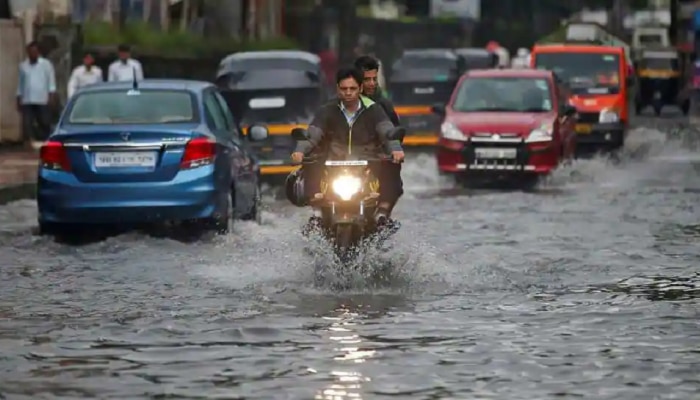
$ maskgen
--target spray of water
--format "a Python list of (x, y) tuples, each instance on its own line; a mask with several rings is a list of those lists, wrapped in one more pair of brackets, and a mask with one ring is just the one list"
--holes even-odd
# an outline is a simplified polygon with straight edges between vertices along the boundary
[[(148, 263), (183, 269), (194, 279), (203, 280), (223, 287), (255, 293), (263, 297), (291, 290), (330, 292), (337, 293), (339, 287), (346, 291), (364, 292), (420, 290), (449, 291), (465, 280), (478, 281), (479, 270), (472, 270), (469, 277), (458, 261), (449, 259), (444, 252), (422, 239), (427, 235), (435, 237), (439, 232), (421, 232), (424, 226), (413, 217), (415, 207), (428, 207), (431, 201), (423, 193), (438, 191), (455, 186), (450, 180), (438, 175), (433, 154), (422, 154), (409, 159), (403, 166), (405, 194), (393, 216), (402, 222), (402, 229), (384, 244), (363, 246), (350, 269), (338, 263), (332, 247), (318, 237), (303, 238), (300, 231), (311, 212), (268, 197), (262, 225), (238, 222), (231, 234), (195, 243), (182, 243), (171, 239), (155, 238), (138, 233), (123, 235), (80, 248), (69, 248), (33, 234), (36, 224), (35, 201), (24, 200), (0, 208), (0, 242), (4, 254), (0, 258), (12, 263), (21, 263), (32, 258), (37, 251), (67, 260), (79, 253), (82, 261), (93, 257), (96, 263), (108, 254), (118, 263)], [(543, 185), (543, 189), (575, 191), (583, 196), (590, 192), (591, 186), (608, 186), (631, 187), (655, 177), (674, 179), (670, 172), (666, 174), (658, 164), (665, 160), (696, 155), (698, 148), (688, 145), (692, 133), (670, 129), (665, 132), (649, 128), (641, 128), (631, 131), (625, 149), (617, 159), (602, 156), (577, 161), (559, 170)], [(444, 201), (443, 207), (464, 207), (462, 200), (455, 198), (454, 202)], [(498, 194), (493, 194), (494, 202), (499, 200)], [(156, 274), (159, 269), (154, 268), (148, 272)], [(449, 209), (435, 212), (451, 213)]]

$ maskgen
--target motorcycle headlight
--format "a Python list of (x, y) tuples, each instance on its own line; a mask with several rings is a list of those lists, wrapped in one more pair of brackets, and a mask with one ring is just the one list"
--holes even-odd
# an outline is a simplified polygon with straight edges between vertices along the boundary
[(446, 122), (441, 125), (441, 133), (444, 139), (453, 140), (463, 141), (467, 139), (467, 138), (462, 131), (458, 129), (455, 125), (451, 123)]
[(342, 200), (347, 201), (360, 191), (362, 187), (362, 181), (359, 177), (344, 175), (335, 178), (332, 182), (332, 188), (334, 193), (339, 196)]
[(535, 143), (550, 142), (552, 139), (552, 134), (551, 130), (549, 130), (542, 128), (537, 128), (532, 131), (528, 136), (525, 141), (527, 143)]
[(619, 115), (613, 110), (607, 109), (603, 109), (605, 110), (602, 110), (599, 116), (599, 122), (602, 123), (612, 123), (619, 122)]

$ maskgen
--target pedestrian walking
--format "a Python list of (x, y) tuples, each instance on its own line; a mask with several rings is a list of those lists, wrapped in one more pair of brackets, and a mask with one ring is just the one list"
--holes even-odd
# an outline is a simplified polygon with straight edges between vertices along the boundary
[(24, 141), (34, 148), (39, 149), (50, 133), (51, 127), (51, 107), (58, 104), (55, 73), (52, 63), (47, 59), (41, 56), (39, 46), (35, 40), (26, 45), (27, 59), (21, 62), (19, 68), (19, 79), (17, 93), (17, 106), (22, 118), (22, 129)]
[(144, 76), (141, 63), (131, 57), (130, 46), (123, 44), (118, 46), (118, 60), (114, 61), (109, 67), (108, 72), (108, 81), (112, 82), (119, 81), (124, 81), (143, 80)]
[(95, 61), (93, 55), (89, 52), (85, 52), (83, 59), (83, 64), (78, 66), (73, 70), (68, 82), (67, 91), (68, 98), (71, 98), (76, 91), (81, 88), (86, 86), (100, 82), (104, 79), (102, 70), (98, 66), (94, 65)]

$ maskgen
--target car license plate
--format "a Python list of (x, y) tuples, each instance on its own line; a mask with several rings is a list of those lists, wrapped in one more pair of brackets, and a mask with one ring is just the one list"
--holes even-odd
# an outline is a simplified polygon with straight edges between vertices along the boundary
[(512, 159), (516, 158), (517, 154), (517, 149), (506, 149), (484, 148), (475, 148), (475, 154), (477, 158), (488, 159)]
[(589, 134), (592, 130), (592, 125), (588, 124), (577, 124), (575, 127), (575, 129), (576, 133), (583, 134)]
[(99, 152), (95, 154), (94, 164), (98, 168), (113, 168), (136, 167), (155, 167), (157, 159), (157, 152)]

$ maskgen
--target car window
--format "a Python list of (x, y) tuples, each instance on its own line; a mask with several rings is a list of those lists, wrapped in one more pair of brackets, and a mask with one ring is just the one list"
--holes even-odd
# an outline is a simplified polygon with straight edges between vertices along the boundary
[(198, 122), (198, 115), (193, 94), (183, 90), (154, 90), (146, 89), (138, 91), (115, 90), (93, 91), (77, 95), (70, 109), (67, 120), (68, 124), (173, 124)]
[(452, 106), (455, 111), (466, 112), (549, 112), (556, 106), (552, 103), (550, 85), (549, 81), (541, 78), (519, 77), (471, 77), (464, 80), (459, 88), (454, 102)]
[(238, 137), (238, 128), (236, 124), (232, 113), (225, 100), (217, 90), (214, 95), (221, 109), (225, 119), (228, 127), (233, 136)]
[(211, 129), (215, 131), (227, 131), (226, 121), (224, 116), (220, 108), (216, 99), (211, 91), (205, 93), (204, 97), (204, 101), (205, 111), (207, 115), (207, 119)]

